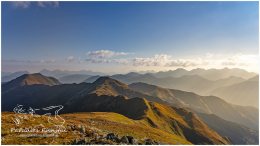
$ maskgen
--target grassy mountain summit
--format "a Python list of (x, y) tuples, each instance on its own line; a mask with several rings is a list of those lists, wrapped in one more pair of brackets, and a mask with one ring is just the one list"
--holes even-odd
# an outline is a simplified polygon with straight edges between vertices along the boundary
[[(10, 127), (16, 126), (11, 119), (15, 117), (15, 114), (8, 112), (2, 112), (2, 122), (4, 125), (2, 128), (2, 135), (4, 135), (2, 140), (2, 144), (72, 144), (76, 141), (84, 141), (88, 144), (126, 144), (128, 143), (108, 140), (106, 136), (113, 133), (121, 137), (126, 136), (132, 136), (137, 143), (145, 144), (145, 139), (151, 139), (160, 143), (161, 144), (173, 144), (175, 145), (180, 144), (184, 145), (189, 144), (193, 144), (188, 141), (180, 136), (161, 130), (157, 128), (150, 127), (145, 121), (131, 119), (119, 114), (111, 112), (91, 112), (64, 114), (60, 115), (66, 120), (64, 127), (68, 131), (64, 133), (60, 133), (58, 137), (53, 138), (49, 138), (35, 137), (33, 142), (30, 138), (22, 137), (17, 137), (17, 134), (10, 133)], [(48, 123), (48, 119), (45, 115), (41, 118), (33, 121), (30, 120), (26, 123), (20, 125), (21, 128), (30, 126), (37, 125), (37, 123)]]
[(55, 78), (51, 77), (47, 77), (39, 73), (35, 73), (33, 74), (25, 74), (18, 77), (17, 78), (10, 81), (6, 83), (2, 86), (4, 90), (3, 92), (6, 92), (10, 90), (24, 86), (37, 85), (48, 85), (46, 86), (60, 85), (61, 83)]
[(58, 80), (52, 77), (48, 77), (41, 75), (43, 74), (37, 73), (33, 73), (35, 74), (25, 74), (17, 78), (16, 79), (9, 82), (7, 83), (11, 86), (19, 86), (34, 85), (38, 84), (43, 85), (48, 85), (50, 86), (57, 85), (61, 84)]

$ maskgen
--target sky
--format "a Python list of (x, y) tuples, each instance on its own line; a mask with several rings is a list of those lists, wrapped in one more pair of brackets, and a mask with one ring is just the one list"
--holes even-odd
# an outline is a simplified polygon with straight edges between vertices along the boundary
[(2, 2), (1, 16), (2, 46), (2, 71), (11, 72), (22, 70), (26, 70), (32, 72), (37, 72), (43, 69), (78, 70), (87, 70), (98, 71), (108, 73), (123, 73), (131, 71), (144, 71), (148, 70), (159, 71), (173, 70), (177, 68), (193, 69), (194, 68), (240, 68), (254, 72), (258, 72), (259, 62), (258, 50), (259, 30), (258, 2)]

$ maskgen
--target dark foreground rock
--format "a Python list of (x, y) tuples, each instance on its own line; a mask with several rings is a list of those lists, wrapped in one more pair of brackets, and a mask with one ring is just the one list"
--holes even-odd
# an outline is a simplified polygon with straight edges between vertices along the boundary
[(117, 134), (113, 133), (109, 133), (105, 136), (96, 134), (86, 134), (85, 137), (79, 139), (75, 139), (69, 143), (67, 144), (76, 145), (93, 145), (102, 144), (107, 145), (105, 144), (114, 145), (122, 144), (129, 145), (158, 145), (159, 143), (151, 139), (140, 140), (136, 139), (132, 136), (123, 136), (120, 138)]

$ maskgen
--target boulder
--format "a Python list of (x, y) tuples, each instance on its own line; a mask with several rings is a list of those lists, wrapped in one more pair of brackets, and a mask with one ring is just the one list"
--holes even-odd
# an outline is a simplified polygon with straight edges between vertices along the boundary
[(86, 144), (85, 140), (84, 139), (78, 140), (79, 139), (74, 139), (71, 144), (72, 145), (81, 145)]
[(130, 136), (126, 136), (128, 140), (129, 144), (136, 144), (137, 141), (133, 138), (135, 137)]
[(129, 144), (129, 141), (127, 136), (123, 136), (120, 140), (120, 142), (125, 144)]
[(145, 141), (145, 145), (158, 145), (159, 143), (155, 141), (154, 141), (151, 139), (146, 139)]
[(108, 135), (107, 133), (106, 139), (109, 140), (116, 142), (119, 142), (120, 141), (118, 137), (118, 136), (113, 133), (109, 133)]

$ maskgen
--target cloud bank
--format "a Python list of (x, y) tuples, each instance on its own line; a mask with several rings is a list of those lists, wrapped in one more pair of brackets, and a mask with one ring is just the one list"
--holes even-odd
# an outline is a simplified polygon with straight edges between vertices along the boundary
[(96, 51), (91, 51), (87, 53), (87, 56), (93, 58), (109, 58), (119, 56), (124, 56), (129, 54), (130, 53), (122, 52), (117, 52), (109, 50), (98, 50)]
[(16, 8), (28, 8), (33, 5), (44, 8), (45, 7), (59, 7), (59, 2), (57, 1), (39, 1), (35, 2), (27, 1), (14, 1), (10, 3)]
[(46, 64), (58, 64), (63, 65), (67, 64), (67, 66), (78, 65), (82, 66), (83, 68), (87, 66), (94, 66), (97, 68), (111, 65), (111, 70), (113, 65), (117, 65), (129, 69), (129, 70), (138, 69), (142, 70), (143, 69), (162, 70), (166, 70), (178, 68), (194, 69), (195, 68), (206, 68), (204, 69), (213, 68), (222, 68), (226, 67), (231, 68), (238, 68), (245, 69), (251, 71), (258, 72), (259, 62), (259, 56), (256, 54), (244, 54), (240, 53), (231, 55), (223, 54), (214, 54), (208, 53), (204, 55), (198, 57), (180, 58), (174, 58), (173, 56), (166, 54), (156, 54), (150, 57), (135, 57), (126, 52), (118, 52), (110, 50), (98, 50), (94, 51), (86, 52), (86, 56), (82, 57), (83, 56), (69, 56), (65, 58), (60, 60), (51, 59), (33, 60), (35, 61), (27, 60), (3, 60), (4, 64), (22, 64), (24, 65), (37, 64), (40, 66)]

